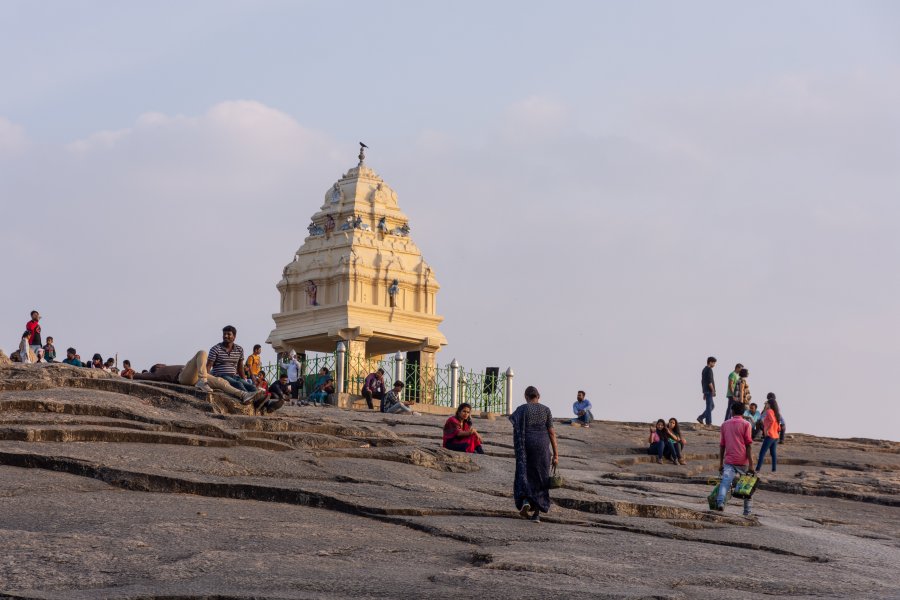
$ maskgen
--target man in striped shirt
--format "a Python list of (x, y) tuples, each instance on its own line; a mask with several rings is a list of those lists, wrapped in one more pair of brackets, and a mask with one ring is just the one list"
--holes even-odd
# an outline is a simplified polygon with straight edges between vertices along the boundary
[(235, 388), (245, 392), (256, 392), (256, 387), (246, 380), (244, 369), (244, 353), (242, 347), (234, 343), (236, 336), (236, 328), (230, 325), (223, 327), (223, 341), (209, 349), (207, 361), (207, 369), (211, 375), (224, 379)]

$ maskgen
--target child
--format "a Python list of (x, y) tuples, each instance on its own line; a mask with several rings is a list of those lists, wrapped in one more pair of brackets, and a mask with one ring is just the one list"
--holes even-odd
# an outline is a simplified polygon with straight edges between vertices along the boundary
[(135, 372), (132, 368), (130, 360), (123, 360), (123, 369), (120, 374), (124, 378), (133, 379)]
[(54, 362), (56, 357), (56, 352), (52, 336), (47, 336), (47, 342), (43, 348), (44, 352), (44, 359), (48, 362)]

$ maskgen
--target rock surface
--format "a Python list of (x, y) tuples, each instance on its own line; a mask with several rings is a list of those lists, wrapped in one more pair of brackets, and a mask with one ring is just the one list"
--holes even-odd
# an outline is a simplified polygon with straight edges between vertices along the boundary
[(190, 388), (148, 385), (64, 365), (11, 365), (0, 366), (0, 542), (5, 552), (0, 568), (0, 598), (514, 598), (715, 598), (753, 595), (849, 598), (900, 598), (900, 584), (894, 576), (900, 557), (900, 443), (860, 439), (838, 440), (796, 434), (779, 448), (779, 471), (763, 467), (763, 483), (754, 498), (754, 517), (742, 518), (736, 499), (720, 514), (706, 510), (706, 498), (717, 462), (718, 429), (685, 425), (688, 465), (657, 464), (643, 452), (649, 424), (598, 422), (590, 430), (558, 424), (565, 486), (551, 493), (555, 505), (540, 525), (517, 518), (510, 495), (514, 458), (507, 420), (475, 420), (487, 443), (485, 457), (453, 453), (439, 448), (443, 416), (402, 416), (314, 407), (286, 407), (271, 417), (252, 416), (225, 397), (207, 398)]

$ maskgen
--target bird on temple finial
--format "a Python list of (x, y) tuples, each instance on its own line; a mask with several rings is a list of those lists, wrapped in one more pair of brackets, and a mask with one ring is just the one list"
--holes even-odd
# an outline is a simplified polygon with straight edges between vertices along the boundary
[(364, 166), (365, 154), (365, 149), (369, 147), (363, 142), (359, 142), (360, 148), (360, 152), (358, 156), (359, 162), (358, 166), (360, 167)]

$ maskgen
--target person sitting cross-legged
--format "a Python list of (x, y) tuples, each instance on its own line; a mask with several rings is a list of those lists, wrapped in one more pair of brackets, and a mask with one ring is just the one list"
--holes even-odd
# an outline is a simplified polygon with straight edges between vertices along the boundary
[(393, 414), (413, 414), (413, 411), (401, 400), (404, 384), (400, 381), (395, 381), (392, 389), (386, 393), (381, 405), (381, 412)]
[(309, 401), (314, 403), (318, 406), (324, 406), (327, 399), (330, 394), (334, 393), (334, 381), (327, 367), (322, 367), (318, 378), (315, 385), (315, 389), (313, 393), (309, 395)]
[(467, 403), (461, 403), (454, 416), (449, 417), (445, 423), (443, 431), (443, 447), (450, 450), (461, 452), (484, 454), (481, 437), (472, 425), (471, 414), (471, 405)]

